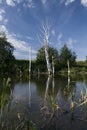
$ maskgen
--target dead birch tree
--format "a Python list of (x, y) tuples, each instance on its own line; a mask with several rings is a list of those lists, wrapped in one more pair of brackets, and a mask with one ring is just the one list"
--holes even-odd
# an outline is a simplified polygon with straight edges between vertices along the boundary
[(48, 74), (52, 74), (52, 70), (51, 65), (49, 58), (49, 51), (48, 53), (49, 49), (49, 44), (50, 30), (50, 23), (49, 25), (47, 21), (45, 24), (42, 24), (42, 31), (41, 31), (43, 36), (43, 40), (45, 48), (45, 52), (46, 62), (47, 66)]
[(69, 60), (67, 60), (68, 72), (68, 76), (70, 76), (70, 67)]

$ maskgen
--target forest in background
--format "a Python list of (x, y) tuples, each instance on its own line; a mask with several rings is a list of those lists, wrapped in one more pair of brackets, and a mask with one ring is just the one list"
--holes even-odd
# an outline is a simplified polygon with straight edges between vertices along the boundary
[[(76, 53), (71, 51), (67, 46), (65, 43), (64, 45), (61, 49), (59, 54), (58, 50), (56, 48), (49, 46), (48, 50), (49, 54), (49, 60), (51, 64), (51, 67), (53, 62), (54, 62), (55, 74), (62, 74), (67, 73), (67, 61), (68, 59), (70, 63), (70, 67), (71, 73), (86, 73), (87, 71), (87, 63), (86, 59), (85, 61), (76, 61), (77, 55), (76, 57)], [(8, 42), (6, 36), (4, 35), (0, 37), (0, 72), (2, 75), (5, 74), (18, 74), (18, 76), (21, 72), (23, 74), (21, 75), (28, 74), (29, 72), (29, 60), (21, 60), (15, 59), (15, 58), (14, 54), (13, 56), (14, 48), (11, 43)], [(44, 46), (42, 46), (38, 51), (36, 58), (36, 60), (32, 60), (31, 63), (31, 73), (34, 74), (40, 73), (42, 74), (47, 73), (46, 59), (45, 57)]]

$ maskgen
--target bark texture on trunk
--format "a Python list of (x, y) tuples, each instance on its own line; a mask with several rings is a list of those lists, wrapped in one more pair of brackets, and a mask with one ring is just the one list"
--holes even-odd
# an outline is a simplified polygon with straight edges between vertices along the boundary
[(70, 75), (70, 69), (69, 60), (67, 61), (68, 69), (68, 75)]
[(52, 74), (52, 72), (51, 65), (49, 59), (48, 46), (45, 46), (45, 53), (47, 66), (48, 72), (48, 74)]

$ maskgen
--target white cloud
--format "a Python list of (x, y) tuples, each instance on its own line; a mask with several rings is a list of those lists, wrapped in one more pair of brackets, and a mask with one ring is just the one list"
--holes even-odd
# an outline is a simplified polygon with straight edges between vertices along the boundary
[(0, 25), (0, 32), (5, 32), (7, 35), (7, 31), (8, 32), (6, 27), (4, 25)]
[(65, 41), (62, 33), (61, 32), (58, 36), (57, 40), (58, 46), (58, 48), (62, 49), (60, 48), (65, 44), (67, 44), (68, 48), (73, 49), (74, 48), (74, 44), (78, 43), (78, 41), (77, 40), (70, 37), (66, 40)]
[(55, 30), (51, 30), (52, 35), (55, 36)]
[[(12, 43), (12, 44), (15, 48), (16, 49), (20, 51), (27, 52), (29, 51), (29, 47), (30, 47), (28, 43), (22, 40), (20, 40), (16, 38), (16, 34), (9, 34), (8, 32), (7, 37), (8, 41)], [(36, 53), (36, 51), (32, 50), (33, 53)]]
[(5, 25), (8, 21), (8, 19), (4, 19), (4, 23)]
[[(35, 2), (34, 4), (33, 0), (6, 0), (7, 5), (10, 6), (14, 7), (15, 6), (18, 4), (22, 3), (23, 5), (23, 7), (28, 8), (35, 8)], [(20, 13), (20, 10), (19, 11)]]
[(60, 40), (62, 37), (63, 36), (61, 32), (58, 36), (58, 40)]
[[(44, 11), (49, 11), (50, 9), (50, 4), (49, 0), (41, 0), (41, 2), (43, 6)], [(54, 0), (52, 0), (51, 4), (52, 4)]]
[(13, 46), (17, 49), (21, 51), (28, 51), (28, 45), (26, 45), (26, 42), (19, 40), (14, 37), (10, 34), (7, 36), (9, 42), (11, 42)]
[(14, 37), (14, 35), (9, 33), (6, 27), (7, 26), (1, 25), (0, 28), (0, 32), (5, 32), (7, 37), (7, 40), (12, 43), (15, 48), (21, 50), (26, 51), (27, 49), (26, 42), (19, 40), (15, 38), (16, 34)]
[(15, 4), (13, 0), (6, 0), (7, 5), (12, 6), (12, 7), (16, 5)]
[(3, 16), (1, 14), (0, 16), (0, 21), (4, 20), (3, 19)]
[(63, 36), (63, 34), (61, 32), (58, 36), (57, 41), (58, 41), (58, 45), (60, 45), (61, 47), (62, 41), (61, 40)]
[(87, 0), (81, 0), (81, 4), (85, 7), (87, 7)]
[[(8, 42), (12, 43), (12, 45), (13, 45), (15, 49), (14, 54), (16, 57), (16, 58), (20, 58), (24, 59), (24, 57), (28, 59), (29, 49), (30, 46), (29, 45), (27, 42), (20, 40), (16, 38), (17, 36), (17, 35), (13, 33), (9, 33), (8, 30), (5, 25), (0, 25), (0, 32), (5, 32), (7, 39)], [(36, 51), (32, 49), (32, 57), (34, 58), (37, 52), (38, 51)]]
[(74, 42), (72, 38), (69, 38), (67, 42), (67, 46), (70, 48), (73, 48), (73, 44)]
[(29, 8), (35, 8), (35, 3), (34, 5), (33, 1), (29, 1), (27, 5)]
[(29, 40), (34, 40), (32, 37), (28, 36), (25, 37)]
[(35, 2), (34, 4), (33, 0), (28, 0), (30, 1), (26, 1), (23, 5), (23, 7), (28, 8), (35, 8)]
[(3, 24), (6, 24), (8, 21), (9, 20), (5, 18), (5, 13), (6, 13), (4, 9), (2, 7), (0, 10), (0, 22), (3, 22)]
[(70, 38), (69, 38), (67, 42), (66, 42), (68, 47), (71, 49), (73, 49), (73, 44), (77, 43), (78, 41), (74, 39)]
[(4, 9), (0, 9), (0, 14), (4, 14), (5, 12), (5, 10)]
[(46, 4), (47, 0), (41, 0), (42, 4)]
[(0, 4), (2, 4), (2, 0), (0, 0)]
[[(14, 36), (9, 34), (8, 37), (7, 37), (9, 42), (12, 43), (12, 44), (16, 50), (14, 52), (15, 57), (19, 59), (28, 59), (29, 57), (29, 49), (30, 47), (27, 42), (20, 40), (16, 39)], [(36, 51), (32, 49), (32, 59), (36, 59), (35, 58), (37, 51)]]
[(69, 5), (70, 4), (76, 0), (66, 0), (65, 2), (65, 6)]

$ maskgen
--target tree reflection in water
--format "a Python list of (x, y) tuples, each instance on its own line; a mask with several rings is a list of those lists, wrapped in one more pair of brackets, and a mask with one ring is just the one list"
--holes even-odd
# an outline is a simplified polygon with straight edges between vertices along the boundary
[[(55, 123), (58, 118), (57, 115), (58, 117), (57, 113), (58, 115), (58, 109), (62, 110), (60, 106), (58, 105), (57, 100), (54, 94), (55, 85), (54, 82), (54, 78), (49, 76), (47, 80), (45, 93), (44, 100), (44, 106), (41, 108), (41, 112), (45, 114), (43, 115), (46, 122), (44, 123), (47, 125), (43, 126), (43, 129), (49, 129), (50, 124), (52, 124), (51, 129), (54, 125), (55, 127)], [(50, 83), (52, 85), (51, 92), (50, 90), (49, 86), (50, 88)]]
[[(41, 109), (42, 114), (43, 112), (43, 117), (45, 121), (43, 126), (42, 129), (50, 130), (51, 128), (51, 130), (58, 129), (58, 128), (62, 129), (62, 127), (65, 123), (67, 121), (70, 124), (66, 124), (69, 125), (69, 127), (65, 126), (70, 129), (74, 121), (75, 122), (80, 120), (85, 121), (87, 120), (87, 119), (82, 118), (83, 114), (82, 116), (81, 110), (82, 112), (83, 110), (84, 109), (79, 106), (86, 105), (87, 105), (87, 90), (86, 88), (85, 92), (86, 90), (85, 95), (81, 92), (82, 100), (80, 99), (80, 103), (76, 98), (76, 89), (75, 84), (73, 85), (71, 80), (70, 82), (70, 76), (68, 76), (68, 79), (66, 87), (60, 89), (60, 91), (59, 89), (57, 94), (55, 97), (54, 93), (55, 91), (55, 87), (54, 78), (52, 77), (48, 77), (46, 85), (46, 87), (44, 99), (44, 105)], [(63, 125), (60, 125), (58, 127), (58, 125), (60, 121), (60, 119), (62, 124)], [(80, 119), (77, 115), (78, 111), (80, 115)], [(52, 84), (51, 92), (50, 90), (50, 87), (51, 85), (49, 84)], [(62, 100), (66, 98), (65, 102)], [(66, 120), (65, 122), (64, 119)], [(61, 95), (62, 93), (62, 97)], [(80, 94), (79, 97), (80, 98)]]
[(31, 107), (31, 82), (29, 78), (29, 107)]
[[(38, 79), (32, 81), (32, 78), (28, 81), (26, 86), (25, 83), (22, 87), (22, 84), (16, 86), (16, 91), (19, 98), (19, 93), (20, 95), (20, 100), (17, 99), (17, 94), (16, 97), (17, 103), (16, 101), (13, 103), (14, 100), (12, 100), (14, 95), (12, 90), (9, 86), (7, 91), (7, 89), (3, 87), (3, 91), (0, 91), (0, 97), (1, 103), (0, 101), (0, 106), (1, 114), (0, 112), (1, 118), (0, 127), (3, 128), (6, 124), (8, 128), (4, 130), (11, 129), (9, 130), (20, 129), (26, 130), (29, 128), (30, 130), (33, 129), (40, 128), (37, 130), (68, 130), (66, 129), (72, 130), (74, 129), (76, 124), (79, 124), (77, 128), (80, 130), (80, 125), (82, 129), (85, 126), (81, 126), (81, 122), (84, 124), (87, 120), (87, 84), (85, 84), (85, 82), (83, 87), (83, 82), (74, 82), (72, 81), (72, 77), (68, 77), (67, 79), (61, 79), (63, 78), (58, 79), (50, 76), (45, 79), (46, 77), (41, 79), (41, 77), (37, 80)], [(46, 82), (46, 89), (44, 86), (45, 80)], [(25, 100), (23, 102), (23, 95)], [(6, 112), (9, 111), (9, 114)], [(6, 87), (6, 82), (5, 85)], [(21, 93), (22, 90), (22, 95)], [(31, 94), (32, 91), (32, 96)], [(11, 123), (13, 122), (14, 124)]]

